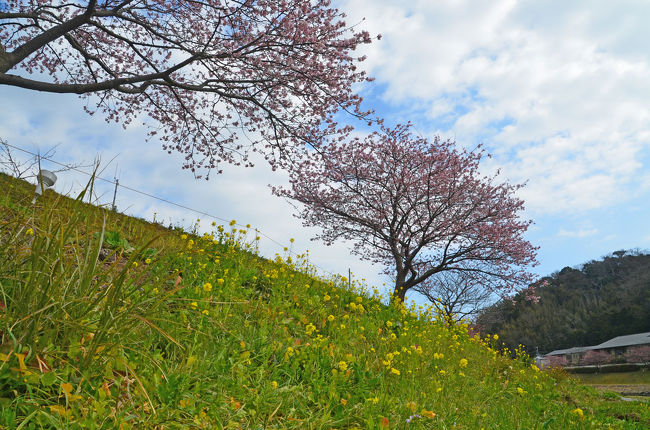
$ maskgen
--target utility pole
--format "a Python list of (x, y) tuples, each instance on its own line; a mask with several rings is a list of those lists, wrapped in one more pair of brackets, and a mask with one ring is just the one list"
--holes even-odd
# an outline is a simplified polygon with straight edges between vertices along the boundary
[(116, 205), (115, 205), (117, 189), (119, 184), (119, 179), (115, 178), (115, 183), (114, 194), (112, 204), (112, 211), (116, 212)]

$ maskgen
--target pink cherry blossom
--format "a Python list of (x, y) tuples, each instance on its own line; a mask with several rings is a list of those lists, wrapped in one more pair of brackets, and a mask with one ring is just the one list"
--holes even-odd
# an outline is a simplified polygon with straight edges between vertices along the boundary
[(536, 248), (523, 238), (532, 221), (521, 219), (524, 202), (514, 195), (521, 186), (497, 181), (497, 176), (482, 176), (479, 172), (479, 163), (484, 154), (482, 150), (460, 152), (452, 141), (431, 140), (412, 136), (408, 124), (390, 129), (384, 126), (362, 139), (358, 138), (324, 145), (292, 168), (289, 188), (273, 188), (274, 193), (303, 203), (300, 215), (305, 226), (319, 226), (323, 231), (316, 237), (329, 245), (340, 239), (354, 242), (353, 252), (362, 258), (386, 266), (386, 273), (395, 277), (394, 297), (403, 301), (407, 291), (442, 272), (452, 272), (462, 276), (465, 281), (481, 285), (488, 290), (511, 295), (533, 280), (527, 268), (536, 264)]
[(88, 98), (87, 113), (103, 112), (107, 121), (123, 123), (124, 127), (134, 121), (143, 121), (151, 127), (149, 137), (158, 136), (165, 150), (185, 153), (184, 169), (218, 169), (220, 162), (250, 166), (250, 151), (260, 151), (275, 168), (306, 147), (316, 145), (324, 136), (347, 133), (351, 128), (338, 126), (332, 117), (341, 110), (363, 118), (366, 113), (360, 110), (361, 98), (350, 89), (355, 84), (369, 79), (356, 65), (364, 59), (351, 56), (356, 47), (371, 40), (367, 32), (354, 30), (344, 22), (344, 14), (332, 7), (330, 0), (111, 0), (80, 2), (57, 0), (8, 0), (0, 3), (0, 84), (53, 93), (76, 93)]

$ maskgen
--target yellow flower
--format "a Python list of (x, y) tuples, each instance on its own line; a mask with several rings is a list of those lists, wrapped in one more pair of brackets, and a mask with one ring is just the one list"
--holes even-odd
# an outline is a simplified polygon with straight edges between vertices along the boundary
[(211, 291), (213, 287), (212, 287), (211, 283), (207, 282), (203, 285), (203, 289), (205, 292), (209, 292)]
[(391, 368), (391, 373), (399, 376), (401, 374), (399, 370), (394, 368)]
[(277, 389), (278, 388), (278, 384), (277, 381), (273, 381), (271, 382), (271, 386), (273, 389)]
[(305, 328), (306, 333), (307, 335), (311, 335), (316, 329), (316, 328), (313, 324), (309, 323)]
[(340, 329), (345, 329), (346, 328), (345, 324), (340, 324)]
[(209, 311), (207, 310), (203, 310), (202, 313), (203, 314), (207, 316), (209, 315)]
[(49, 408), (51, 413), (55, 413), (61, 415), (61, 416), (65, 416), (66, 414), (66, 408), (60, 405), (50, 405)]
[(348, 367), (347, 363), (345, 361), (341, 361), (338, 363), (338, 367), (340, 371), (346, 371)]
[(65, 382), (67, 383), (61, 383), (61, 388), (67, 397), (68, 396), (70, 395), (73, 389), (73, 385), (69, 383)]
[(151, 263), (151, 259), (149, 258), (148, 257), (145, 261), (145, 264), (149, 264)]
[(28, 228), (25, 232), (26, 236), (27, 235), (33, 236), (34, 234), (34, 230), (32, 228)]
[(193, 302), (189, 305), (193, 308), (191, 309), (197, 309), (198, 305), (198, 303), (197, 302)]
[(459, 363), (459, 366), (462, 368), (467, 367), (468, 364), (468, 360), (464, 358), (462, 358)]
[(394, 334), (396, 333), (391, 333), (390, 338), (392, 339), (390, 340), (394, 340), (398, 337)]
[(185, 240), (185, 238), (186, 240), (188, 236), (186, 234), (182, 234), (181, 237), (181, 239)]
[(582, 410), (583, 409), (577, 408), (573, 410), (570, 412), (577, 414), (581, 420), (584, 418), (584, 414)]
[(386, 321), (386, 325), (387, 327), (391, 327), (393, 324), (390, 320), (388, 321)]
[(330, 314), (327, 319), (331, 322), (335, 320), (335, 317), (334, 316)]
[(332, 298), (327, 294), (323, 297), (323, 301), (325, 301), (325, 302), (330, 300)]
[(218, 281), (216, 281), (219, 286), (222, 286), (224, 283), (224, 279), (220, 278), (218, 279), (216, 280)]
[(493, 335), (494, 340), (498, 340), (499, 338), (500, 337), (496, 334)]
[(421, 414), (423, 417), (432, 419), (435, 418), (436, 414), (432, 411), (424, 409), (423, 408), (420, 412), (420, 416)]
[(347, 403), (347, 400), (343, 398), (342, 399), (341, 397), (340, 402), (344, 407)]
[(446, 373), (446, 371), (444, 370), (440, 370), (439, 373), (440, 375), (444, 376)]
[(526, 392), (520, 387), (517, 387), (517, 390), (518, 394), (523, 396)]
[(373, 397), (375, 398), (369, 398), (365, 400), (369, 402), (370, 402), (374, 404), (377, 404), (379, 401), (378, 397)]

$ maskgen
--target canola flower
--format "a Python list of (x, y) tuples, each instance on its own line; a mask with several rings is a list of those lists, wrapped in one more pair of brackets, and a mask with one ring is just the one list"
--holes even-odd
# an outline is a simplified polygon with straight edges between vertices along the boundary
[(206, 282), (203, 286), (203, 290), (204, 292), (208, 292), (212, 291), (213, 287), (211, 283), (210, 282)]
[(306, 334), (309, 335), (310, 335), (316, 331), (316, 326), (311, 323), (309, 323), (305, 328)]
[(575, 414), (582, 420), (584, 417), (584, 413), (582, 409), (578, 408), (575, 409), (571, 411), (571, 412)]

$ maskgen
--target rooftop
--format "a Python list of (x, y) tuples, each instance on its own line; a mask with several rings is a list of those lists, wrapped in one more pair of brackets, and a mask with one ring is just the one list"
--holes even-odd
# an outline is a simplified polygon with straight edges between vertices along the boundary
[(582, 347), (574, 347), (566, 349), (555, 350), (545, 355), (547, 356), (563, 355), (586, 352), (590, 350), (596, 350), (621, 347), (637, 345), (650, 345), (650, 332), (649, 332), (635, 334), (615, 337), (598, 345)]
[(594, 349), (601, 349), (621, 347), (627, 346), (638, 345), (650, 344), (650, 331), (645, 333), (641, 333), (616, 337), (591, 348)]

